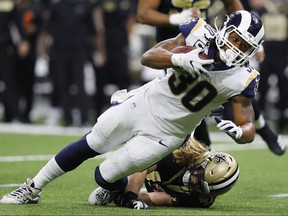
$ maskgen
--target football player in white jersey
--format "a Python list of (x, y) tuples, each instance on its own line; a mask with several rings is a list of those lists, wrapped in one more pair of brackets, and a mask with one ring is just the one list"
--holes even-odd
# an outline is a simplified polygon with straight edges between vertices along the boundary
[[(156, 33), (156, 41), (159, 42), (176, 36), (180, 33), (179, 29), (179, 25), (188, 21), (192, 18), (200, 17), (206, 21), (208, 18), (208, 10), (215, 1), (213, 0), (139, 0), (138, 2), (137, 17), (140, 23), (149, 25), (155, 27)], [(204, 118), (195, 130), (194, 134), (195, 138), (209, 146), (211, 145), (211, 140), (207, 128), (206, 120)], [(225, 8), (225, 10), (228, 15), (233, 12), (238, 10), (242, 10), (244, 8), (239, 0), (221, 0)], [(155, 78), (161, 76), (160, 72), (156, 74), (151, 68), (144, 67), (141, 75), (144, 79), (143, 78), (143, 82), (147, 82), (151, 77), (153, 73)], [(147, 74), (149, 76), (146, 78)]]
[[(58, 177), (76, 168), (83, 162), (88, 159), (115, 149), (120, 146), (95, 169), (95, 179), (98, 185), (110, 191), (119, 191), (127, 185), (129, 175), (146, 169), (157, 162), (182, 145), (185, 141), (187, 134), (191, 133), (204, 116), (209, 114), (211, 110), (216, 108), (227, 100), (232, 100), (235, 122), (217, 119), (219, 129), (224, 131), (240, 144), (251, 143), (255, 137), (254, 114), (251, 101), (255, 94), (260, 76), (258, 72), (248, 65), (249, 58), (254, 55), (262, 42), (264, 34), (264, 28), (261, 21), (257, 16), (246, 11), (238, 11), (231, 14), (223, 24), (221, 28), (216, 30), (199, 17), (180, 27), (181, 32), (177, 37), (161, 42), (143, 54), (142, 64), (159, 69), (167, 68), (167, 75), (161, 79), (156, 79), (152, 81), (122, 103), (109, 109), (100, 116), (91, 131), (77, 141), (65, 147), (40, 170), (33, 179), (29, 179), (17, 189), (3, 196), (0, 203), (18, 204), (35, 203), (39, 201), (42, 188)], [(169, 51), (180, 45), (192, 45), (198, 48), (186, 53), (173, 53)], [(198, 54), (204, 51), (210, 59), (201, 59)]]

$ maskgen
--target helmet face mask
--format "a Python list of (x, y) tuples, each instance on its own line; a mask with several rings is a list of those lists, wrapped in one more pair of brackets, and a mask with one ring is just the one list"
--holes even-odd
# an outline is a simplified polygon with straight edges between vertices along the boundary
[[(226, 20), (223, 24), (219, 30), (216, 24), (216, 18), (215, 21), (215, 26), (217, 31), (216, 38), (215, 42), (219, 51), (221, 60), (226, 63), (227, 66), (234, 66), (238, 65), (240, 66), (245, 65), (248, 61), (258, 50), (263, 41), (264, 33), (264, 28), (261, 21), (255, 14), (242, 10), (233, 13), (229, 16), (226, 16)], [(229, 37), (232, 33), (236, 33), (244, 41), (250, 46), (246, 51), (242, 51), (236, 47), (233, 43), (229, 41)]]
[(191, 194), (196, 192), (205, 195), (211, 194), (215, 197), (225, 193), (229, 191), (237, 180), (239, 176), (239, 168), (237, 163), (235, 159), (230, 155), (226, 153), (216, 152), (211, 152), (201, 163), (197, 164), (193, 164), (186, 172), (183, 177), (183, 184), (189, 187), (189, 191)]
[(209, 194), (210, 192), (210, 191), (206, 184), (204, 184), (204, 178), (205, 168), (201, 165), (205, 165), (203, 164), (198, 165), (200, 166), (191, 167), (190, 170), (187, 171), (184, 176), (188, 179), (187, 180), (186, 182), (183, 177), (183, 182), (189, 189), (189, 193), (191, 193), (191, 194), (195, 192), (202, 194)]

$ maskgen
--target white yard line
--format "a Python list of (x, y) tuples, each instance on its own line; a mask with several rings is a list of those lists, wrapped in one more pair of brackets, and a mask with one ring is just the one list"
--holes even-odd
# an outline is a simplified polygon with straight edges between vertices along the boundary
[(270, 195), (270, 197), (277, 198), (281, 198), (288, 197), (288, 194), (286, 193), (280, 193), (282, 194), (278, 194)]
[[(54, 157), (54, 155), (20, 155), (18, 156), (0, 156), (0, 163), (3, 162), (14, 162), (31, 161), (47, 161)], [(110, 152), (105, 154), (97, 156), (97, 157), (91, 159), (103, 159), (107, 157), (107, 156), (111, 154)]]
[(41, 125), (23, 124), (17, 123), (9, 124), (1, 123), (0, 126), (0, 132), (3, 133), (22, 134), (43, 135), (55, 135), (72, 136), (76, 136), (83, 135), (90, 131), (93, 127), (71, 127), (51, 126)]
[(22, 184), (17, 183), (19, 184), (15, 183), (10, 183), (12, 184), (0, 184), (0, 187), (5, 187), (3, 188), (10, 187), (18, 187)]
[(26, 155), (20, 156), (21, 155), (17, 156), (0, 156), (0, 162), (13, 162), (30, 161), (47, 161), (51, 159), (54, 155)]

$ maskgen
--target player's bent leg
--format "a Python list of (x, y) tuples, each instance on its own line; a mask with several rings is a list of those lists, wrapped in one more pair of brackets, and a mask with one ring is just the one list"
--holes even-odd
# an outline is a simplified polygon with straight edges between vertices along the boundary
[(20, 204), (35, 203), (39, 202), (41, 189), (47, 184), (65, 173), (74, 169), (80, 165), (84, 161), (99, 154), (90, 148), (86, 140), (86, 135), (84, 137), (77, 141), (67, 146), (63, 149), (42, 168), (33, 179), (34, 180), (29, 179), (17, 189), (7, 194), (1, 199), (0, 203)]
[(25, 183), (24, 183), (17, 189), (3, 196), (1, 200), (0, 199), (0, 204), (33, 204), (38, 203), (38, 202), (40, 198), (41, 189), (36, 188), (32, 179), (28, 178)]
[(89, 145), (87, 141), (86, 136), (83, 136), (81, 139), (67, 146), (63, 149), (55, 156), (55, 160), (61, 169), (65, 172), (71, 171), (77, 167), (83, 162), (88, 159), (96, 156), (100, 154), (92, 149)]
[[(101, 115), (97, 120), (97, 122), (92, 129), (91, 133), (87, 134), (87, 142), (91, 149), (102, 154), (107, 152), (124, 143), (132, 137), (131, 131), (133, 130), (133, 123), (129, 124), (127, 120), (128, 113), (120, 114), (119, 112), (125, 108), (125, 104), (121, 104), (110, 108)], [(132, 116), (134, 113), (129, 114)], [(134, 114), (138, 116), (138, 113)]]
[(125, 176), (116, 181), (112, 182), (109, 182), (104, 179), (100, 171), (100, 168), (98, 167), (96, 167), (95, 174), (95, 180), (99, 186), (100, 186), (106, 189), (106, 190), (113, 191), (119, 191), (125, 188), (128, 182), (128, 180), (127, 176)]
[(128, 182), (128, 178), (124, 177), (112, 183), (107, 182), (102, 176), (98, 166), (97, 168), (96, 166), (95, 175), (95, 180), (100, 187), (96, 188), (90, 195), (88, 199), (89, 204), (92, 205), (106, 205), (111, 202), (114, 198), (116, 193), (117, 192), (125, 188)]

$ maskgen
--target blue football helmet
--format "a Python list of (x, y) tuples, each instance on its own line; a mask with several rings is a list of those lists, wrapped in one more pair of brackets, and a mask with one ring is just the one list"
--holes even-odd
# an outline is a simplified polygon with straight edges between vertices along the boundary
[[(230, 66), (234, 66), (238, 65), (240, 66), (246, 64), (251, 57), (257, 52), (261, 45), (263, 41), (264, 33), (264, 27), (259, 17), (253, 13), (248, 13), (250, 12), (244, 10), (240, 10), (230, 14), (224, 22), (219, 30), (216, 24), (216, 19), (215, 21), (215, 25), (217, 32), (216, 36), (215, 41), (220, 53), (220, 57), (222, 61), (226, 63), (226, 65)], [(229, 35), (233, 32), (236, 33), (246, 41), (251, 47), (247, 51), (243, 52), (236, 47), (230, 42), (228, 40)], [(223, 47), (225, 45), (229, 48), (224, 51)]]

